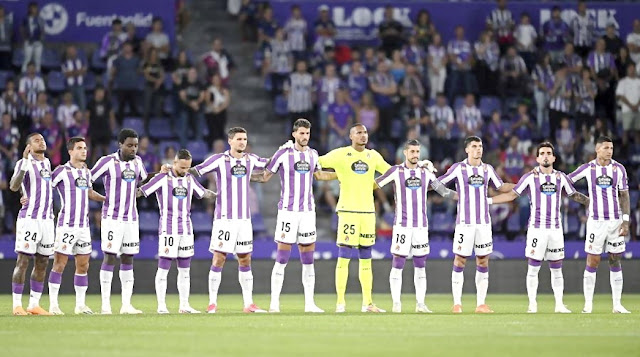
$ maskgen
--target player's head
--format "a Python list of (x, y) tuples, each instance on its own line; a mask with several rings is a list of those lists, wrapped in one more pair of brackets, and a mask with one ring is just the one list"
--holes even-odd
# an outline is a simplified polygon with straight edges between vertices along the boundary
[(403, 153), (404, 153), (406, 161), (410, 163), (415, 165), (418, 161), (420, 156), (420, 149), (421, 143), (417, 140), (413, 139), (406, 142), (405, 141), (404, 148)]
[(607, 136), (601, 136), (596, 139), (596, 144), (595, 149), (597, 158), (603, 160), (611, 160), (613, 153), (613, 142), (611, 138)]
[(119, 132), (118, 137), (119, 148), (122, 157), (125, 161), (129, 161), (134, 159), (137, 153), (138, 149), (138, 135), (136, 131), (132, 129), (124, 128)]
[(303, 147), (307, 146), (309, 141), (310, 135), (311, 124), (308, 120), (303, 118), (299, 118), (294, 122), (292, 135), (294, 138), (297, 144)]
[(86, 161), (87, 155), (87, 147), (86, 142), (84, 137), (71, 137), (67, 142), (67, 149), (70, 157), (72, 161), (82, 161), (82, 162)]
[(546, 141), (541, 143), (537, 146), (536, 155), (536, 160), (538, 164), (546, 168), (552, 166), (556, 159), (554, 146), (550, 142)]
[(227, 133), (229, 146), (232, 152), (242, 153), (246, 150), (248, 138), (246, 129), (239, 127), (234, 127), (229, 129)]
[(174, 173), (178, 176), (182, 177), (186, 175), (190, 168), (192, 163), (192, 156), (188, 149), (180, 149), (176, 154), (172, 167), (173, 167)]
[(350, 129), (349, 133), (349, 137), (353, 145), (365, 146), (368, 142), (368, 132), (366, 127), (362, 124), (358, 123), (353, 125)]
[(39, 133), (32, 133), (27, 137), (26, 142), (29, 145), (31, 145), (31, 151), (38, 154), (44, 154), (47, 148), (46, 141), (45, 141), (43, 136)]
[(479, 137), (475, 136), (468, 136), (464, 141), (465, 152), (467, 153), (469, 159), (481, 159), (483, 152), (483, 146), (482, 141)]

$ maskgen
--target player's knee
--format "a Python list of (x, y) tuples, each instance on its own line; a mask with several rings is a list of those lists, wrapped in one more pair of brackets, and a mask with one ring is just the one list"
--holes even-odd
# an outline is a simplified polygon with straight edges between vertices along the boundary
[(621, 266), (621, 254), (609, 254), (609, 265), (612, 267), (617, 267)]
[(251, 258), (250, 254), (246, 254), (240, 255), (239, 253), (238, 257), (238, 261), (240, 266), (250, 266), (251, 264)]
[(489, 263), (489, 256), (482, 256), (480, 257), (476, 257), (476, 264), (481, 267), (487, 267)]
[(30, 258), (28, 255), (20, 254), (18, 254), (18, 256), (16, 260), (16, 268), (23, 270), (26, 270), (28, 266)]
[(347, 259), (351, 259), (352, 255), (352, 250), (353, 248), (349, 246), (345, 246), (341, 245), (340, 247), (339, 245), (338, 257), (340, 258)]
[[(224, 264), (226, 260), (226, 254), (224, 253), (215, 252), (212, 260), (212, 264), (217, 267), (222, 267)], [(237, 260), (240, 260), (240, 257), (238, 256), (239, 259)]]
[(134, 257), (133, 255), (122, 254), (120, 258), (121, 264), (133, 265)]
[(190, 268), (191, 257), (187, 257), (185, 258), (178, 258), (177, 261), (178, 268)]
[(599, 265), (601, 259), (599, 255), (595, 255), (589, 254), (587, 258), (587, 266), (591, 267), (592, 268), (597, 268)]
[(45, 271), (48, 264), (49, 258), (48, 256), (36, 255), (35, 258), (35, 270), (38, 271)]
[(415, 268), (424, 268), (426, 267), (426, 263), (427, 257), (426, 255), (422, 256), (414, 256), (413, 259), (413, 263)]
[(289, 260), (291, 254), (291, 250), (284, 250), (279, 248), (277, 251), (276, 256), (276, 262), (280, 264), (287, 264)]
[(107, 253), (105, 251), (103, 261), (104, 264), (113, 266), (114, 265), (117, 263), (117, 258), (115, 254)]
[(86, 274), (88, 273), (89, 263), (88, 261), (82, 261), (76, 260), (76, 274)]
[(358, 251), (359, 259), (371, 259), (372, 257), (372, 247), (359, 247)]
[(393, 268), (402, 270), (404, 267), (406, 260), (406, 258), (401, 256), (394, 255), (392, 261), (392, 266)]
[(454, 259), (454, 265), (459, 267), (463, 267), (464, 268), (466, 264), (467, 258), (462, 256), (456, 255)]

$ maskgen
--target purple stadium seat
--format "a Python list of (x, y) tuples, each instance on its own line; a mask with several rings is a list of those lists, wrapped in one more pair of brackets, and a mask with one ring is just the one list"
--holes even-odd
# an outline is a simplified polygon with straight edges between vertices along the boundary
[(492, 112), (496, 110), (501, 111), (501, 103), (499, 98), (491, 96), (481, 97), (479, 105), (479, 109), (484, 117), (490, 117)]
[(175, 136), (170, 123), (167, 118), (151, 118), (149, 125), (149, 131), (148, 135), (152, 138), (158, 140), (169, 139), (173, 139)]
[(164, 157), (164, 154), (167, 148), (172, 147), (176, 150), (176, 151), (180, 149), (180, 143), (176, 141), (166, 140), (162, 140), (158, 143), (157, 148), (157, 153), (160, 158)]
[(61, 72), (57, 71), (51, 71), (47, 76), (47, 90), (58, 93), (62, 92), (66, 90), (66, 81), (64, 76)]
[(141, 118), (133, 117), (125, 117), (123, 121), (123, 123), (122, 127), (125, 128), (129, 128), (135, 130), (138, 134), (140, 136), (145, 134), (144, 126), (144, 122)]
[(194, 233), (210, 233), (212, 228), (213, 219), (211, 215), (206, 212), (199, 211), (197, 212), (192, 212), (191, 216)]
[(464, 104), (464, 102), (465, 98), (463, 96), (459, 96), (455, 98), (453, 108), (454, 111), (458, 111)]
[(86, 91), (94, 91), (97, 85), (96, 80), (95, 74), (91, 72), (87, 72), (85, 76), (84, 77), (84, 86)]
[(22, 46), (18, 47), (13, 50), (12, 61), (12, 65), (19, 68), (21, 67), (24, 61), (24, 50)]
[(14, 73), (11, 71), (6, 71), (2, 70), (4, 71), (0, 71), (0, 90), (3, 91), (5, 90), (7, 80), (14, 77)]
[(99, 50), (97, 49), (93, 51), (93, 52), (90, 65), (91, 69), (95, 71), (96, 72), (101, 73), (105, 71), (106, 69), (106, 62), (100, 57)]
[(187, 149), (192, 153), (193, 161), (197, 163), (202, 161), (205, 159), (209, 152), (208, 146), (206, 142), (202, 141), (191, 141), (187, 143)]
[(165, 75), (163, 86), (166, 91), (172, 91), (174, 82), (173, 84), (172, 74), (171, 72), (167, 72)]
[(139, 225), (140, 231), (152, 233), (153, 232), (157, 232), (158, 228), (159, 218), (159, 213), (155, 211), (143, 211), (139, 213)]
[(48, 70), (58, 70), (61, 66), (61, 62), (58, 53), (52, 49), (44, 48), (42, 55), (42, 67)]
[(266, 76), (265, 79), (264, 84), (265, 90), (269, 92), (272, 91), (273, 87), (272, 80), (271, 81), (271, 76)]
[(274, 111), (277, 115), (282, 116), (286, 116), (288, 113), (288, 103), (286, 98), (282, 95), (278, 95), (275, 99), (274, 104)]

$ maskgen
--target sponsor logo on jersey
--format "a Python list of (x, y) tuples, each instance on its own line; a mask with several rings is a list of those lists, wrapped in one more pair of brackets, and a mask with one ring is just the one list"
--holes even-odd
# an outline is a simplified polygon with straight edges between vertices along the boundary
[(416, 190), (420, 188), (422, 186), (422, 182), (420, 178), (412, 176), (405, 180), (405, 187), (412, 190)]
[(311, 237), (316, 235), (316, 231), (312, 231), (314, 232), (301, 233), (297, 233), (298, 237)]
[(240, 241), (236, 242), (236, 245), (241, 246), (249, 246), (253, 244), (253, 242), (251, 241), (245, 241), (243, 242)]
[(131, 243), (124, 243), (123, 242), (122, 247), (137, 247), (139, 246), (139, 242), (133, 242)]
[(473, 187), (476, 188), (478, 188), (484, 185), (484, 177), (479, 175), (470, 175), (468, 179), (468, 184)]
[(231, 175), (237, 178), (241, 178), (247, 175), (247, 168), (239, 163), (238, 162), (235, 166), (231, 167)]
[(54, 244), (56, 243), (52, 243), (50, 244), (41, 244), (39, 245), (43, 248), (54, 248)]
[(427, 243), (419, 245), (412, 245), (412, 249), (425, 249), (429, 247), (429, 244)]
[(623, 241), (619, 242), (607, 242), (607, 245), (614, 247), (618, 247), (626, 245), (625, 244), (625, 242)]
[(44, 168), (39, 171), (40, 175), (43, 180), (48, 181), (51, 179), (51, 172), (46, 168)]
[(563, 248), (559, 248), (553, 249), (547, 248), (546, 251), (550, 253), (557, 253), (564, 252), (564, 246)]
[(488, 242), (490, 243), (487, 243), (479, 245), (475, 245), (475, 248), (481, 249), (482, 248), (487, 248), (492, 246), (492, 242)]
[(360, 238), (375, 239), (376, 235), (374, 234), (366, 234), (360, 233), (359, 236)]
[(548, 196), (553, 195), (557, 192), (557, 187), (555, 183), (551, 182), (545, 182), (540, 185), (540, 192)]
[(310, 163), (307, 162), (303, 160), (299, 161), (294, 164), (294, 169), (297, 173), (304, 174), (309, 173), (310, 171)]
[(82, 243), (78, 243), (74, 244), (78, 247), (83, 248), (90, 246), (92, 244), (89, 242), (86, 242)]
[(610, 177), (606, 175), (603, 175), (596, 178), (596, 185), (602, 189), (606, 189), (611, 188), (613, 183), (613, 179)]
[(127, 168), (128, 169), (123, 170), (121, 176), (121, 177), (125, 182), (129, 183), (134, 181), (136, 177), (135, 171), (132, 170)]
[(178, 187), (174, 187), (172, 191), (173, 196), (181, 200), (187, 197), (187, 190), (185, 187), (181, 186), (176, 186)]
[(352, 170), (357, 174), (364, 174), (368, 172), (369, 168), (368, 164), (365, 162), (361, 160), (358, 160), (351, 165)]
[(189, 245), (191, 246), (180, 247), (178, 248), (180, 252), (181, 251), (187, 251), (192, 250), (194, 249), (194, 245)]
[(75, 186), (79, 189), (83, 190), (87, 190), (89, 187), (88, 180), (82, 177), (79, 177), (75, 179)]

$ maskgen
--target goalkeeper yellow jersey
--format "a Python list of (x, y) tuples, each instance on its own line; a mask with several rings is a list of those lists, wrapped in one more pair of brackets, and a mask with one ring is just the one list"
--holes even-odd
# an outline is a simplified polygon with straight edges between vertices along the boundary
[(334, 169), (340, 183), (340, 193), (336, 211), (370, 213), (375, 211), (373, 195), (375, 172), (383, 174), (391, 167), (376, 150), (365, 149), (360, 152), (349, 146), (335, 149), (324, 155), (319, 158), (319, 163), (321, 167)]

